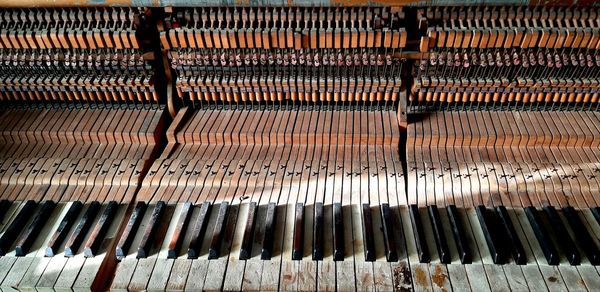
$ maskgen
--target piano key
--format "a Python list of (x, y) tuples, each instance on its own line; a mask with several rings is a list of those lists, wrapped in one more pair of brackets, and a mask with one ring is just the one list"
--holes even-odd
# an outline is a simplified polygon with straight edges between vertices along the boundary
[(600, 225), (600, 207), (594, 207), (589, 209), (591, 210), (591, 211), (598, 224)]
[(277, 216), (276, 212), (277, 210), (277, 204), (272, 202), (268, 204), (267, 209), (265, 220), (264, 238), (262, 243), (261, 256), (261, 260), (271, 260), (272, 254), (274, 239), (275, 223)]
[(304, 203), (297, 203), (295, 207), (295, 215), (293, 239), (292, 256), (292, 260), (301, 260), (303, 255), (303, 244), (304, 222)]
[(153, 210), (148, 224), (144, 230), (142, 238), (137, 250), (137, 258), (140, 259), (146, 258), (149, 254), (151, 248), (155, 240), (155, 235), (160, 223), (161, 219), (166, 207), (166, 203), (163, 201), (158, 201)]
[(558, 265), (559, 261), (558, 254), (555, 247), (550, 238), (548, 232), (544, 226), (536, 208), (531, 206), (524, 209), (525, 213), (537, 239), (539, 244), (546, 259), (549, 265)]
[(518, 237), (509, 215), (508, 212), (504, 206), (497, 206), (496, 209), (496, 213), (502, 225), (504, 232), (508, 239), (511, 253), (514, 260), (517, 265), (523, 265), (527, 264), (527, 258), (523, 247)]
[(414, 237), (416, 248), (418, 258), (420, 263), (426, 263), (430, 261), (429, 252), (425, 238), (425, 232), (423, 228), (418, 206), (414, 204), (409, 206), (410, 219)]
[(388, 203), (380, 204), (380, 209), (382, 222), (382, 226), (384, 238), (384, 244), (387, 262), (394, 262), (398, 261), (398, 255), (395, 234), (393, 230), (393, 220), (391, 211)]
[(570, 236), (563, 223), (558, 213), (554, 207), (550, 206), (545, 206), (544, 210), (549, 220), (550, 225), (548, 226), (553, 232), (555, 240), (557, 241), (562, 251), (572, 266), (573, 265), (579, 265), (581, 261), (581, 257), (576, 247), (574, 242)]
[(314, 206), (313, 232), (312, 249), (312, 260), (322, 260), (324, 255), (323, 238), (324, 227), (323, 204), (322, 202), (316, 202)]
[(33, 213), (37, 205), (36, 201), (28, 200), (16, 216), (10, 223), (0, 238), (0, 256), (4, 256), (9, 250), (19, 234), (25, 226), (32, 213)]
[(446, 207), (450, 225), (452, 229), (452, 234), (453, 234), (456, 247), (459, 254), (459, 257), (462, 264), (470, 264), (472, 259), (471, 252), (466, 241), (465, 232), (463, 226), (462, 220), (460, 220), (459, 214), (457, 209), (455, 205), (450, 205)]
[(577, 240), (577, 243), (581, 248), (592, 265), (600, 265), (600, 251), (596, 245), (589, 232), (577, 212), (573, 207), (569, 206), (562, 209), (564, 214), (571, 229)]
[(83, 205), (80, 201), (76, 201), (71, 204), (69, 209), (63, 218), (57, 230), (55, 231), (47, 245), (46, 249), (45, 256), (50, 257), (54, 256), (58, 250), (60, 246), (66, 238), (71, 228), (75, 222), (79, 213), (83, 207)]
[(191, 216), (193, 212), (193, 205), (189, 202), (184, 203), (181, 211), (180, 216), (177, 222), (177, 226), (169, 244), (167, 258), (172, 259), (177, 258), (179, 254), (184, 238), (184, 235), (187, 229)]
[(248, 206), (248, 210), (244, 232), (241, 246), (240, 250), (239, 259), (242, 260), (248, 260), (251, 256), (255, 225), (257, 209), (257, 205), (256, 202), (250, 202)]
[(375, 250), (374, 236), (371, 209), (369, 204), (362, 204), (362, 223), (363, 241), (364, 249), (365, 261), (375, 261), (376, 257)]
[(12, 204), (12, 202), (8, 200), (4, 199), (2, 200), (0, 200), (0, 222), (2, 222), (6, 216), (10, 207)]
[(119, 205), (116, 201), (110, 201), (93, 229), (92, 230), (90, 235), (84, 247), (84, 256), (87, 258), (94, 257), (98, 252), (109, 228), (113, 221)]
[(202, 245), (202, 241), (204, 237), (208, 223), (210, 215), (211, 205), (209, 202), (203, 202), (200, 208), (199, 214), (193, 231), (192, 239), (188, 248), (188, 259), (195, 259), (199, 257)]
[(28, 253), (31, 246), (41, 230), (46, 223), (48, 218), (56, 206), (56, 203), (50, 200), (46, 200), (42, 205), (40, 209), (32, 221), (20, 236), (16, 243), (15, 250), (16, 256), (24, 256)]
[(121, 236), (116, 248), (116, 256), (119, 260), (124, 258), (127, 254), (130, 248), (139, 227), (147, 207), (146, 202), (138, 201), (129, 219), (124, 231)]
[(428, 209), (428, 213), (430, 218), (435, 241), (438, 251), (439, 258), (441, 263), (446, 264), (450, 263), (450, 255), (449, 250), (443, 230), (442, 221), (441, 223), (439, 212), (436, 205), (431, 205), (427, 207)]
[(333, 219), (334, 223), (333, 230), (333, 239), (334, 243), (333, 258), (334, 261), (343, 261), (345, 256), (344, 251), (345, 250), (344, 243), (344, 225), (343, 208), (341, 203), (333, 203)]
[(498, 235), (499, 235), (497, 230), (495, 226), (495, 220), (492, 218), (493, 214), (488, 212), (487, 207), (480, 205), (476, 207), (477, 216), (483, 232), (488, 248), (494, 264), (504, 264), (504, 256)]
[(221, 246), (225, 228), (227, 222), (228, 202), (225, 201), (220, 203), (219, 211), (217, 216), (217, 220), (215, 226), (212, 236), (211, 243), (210, 243), (208, 259), (215, 259), (219, 258)]
[(74, 231), (69, 238), (65, 246), (64, 252), (66, 257), (70, 257), (74, 256), (77, 251), (80, 247), (84, 239), (92, 225), (100, 209), (101, 205), (98, 201), (93, 201), (89, 206), (79, 221)]

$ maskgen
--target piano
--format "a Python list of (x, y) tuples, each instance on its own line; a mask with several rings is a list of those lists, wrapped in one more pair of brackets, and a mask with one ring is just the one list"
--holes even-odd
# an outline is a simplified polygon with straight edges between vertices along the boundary
[(360, 2), (314, 1), (240, 1), (90, 2), (29, 0), (21, 3), (0, 1), (0, 137), (0, 289), (31, 291), (191, 291), (594, 291), (600, 287), (600, 138), (599, 86), (600, 12), (594, 1), (499, 1), (492, 3), (459, 3), (455, 1), (382, 1)]

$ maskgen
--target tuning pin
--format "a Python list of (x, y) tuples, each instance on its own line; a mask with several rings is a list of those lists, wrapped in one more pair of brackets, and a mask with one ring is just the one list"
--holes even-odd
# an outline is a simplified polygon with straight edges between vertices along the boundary
[(579, 61), (579, 65), (582, 67), (586, 66), (586, 61), (585, 57), (583, 53), (579, 53), (578, 56)]
[(595, 55), (595, 62), (597, 67), (600, 67), (600, 55)]
[(385, 60), (386, 58), (386, 65), (391, 66), (393, 64), (392, 57), (390, 55), (386, 55)]
[(454, 66), (459, 67), (461, 66), (461, 58), (459, 53), (455, 53), (454, 58)]
[(586, 55), (587, 62), (587, 66), (589, 67), (593, 67), (594, 63), (591, 55), (589, 54)]
[(464, 68), (468, 68), (470, 65), (469, 57), (467, 53), (464, 53), (463, 56), (463, 66)]

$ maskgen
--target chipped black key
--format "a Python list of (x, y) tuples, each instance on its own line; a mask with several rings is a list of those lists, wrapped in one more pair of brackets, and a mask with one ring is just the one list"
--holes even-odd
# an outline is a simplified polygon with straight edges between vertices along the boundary
[(84, 255), (86, 258), (93, 257), (97, 254), (113, 220), (116, 213), (119, 204), (115, 201), (110, 201), (93, 229), (91, 234), (88, 239), (84, 247)]
[(375, 261), (376, 257), (375, 251), (374, 238), (373, 225), (372, 218), (371, 209), (369, 204), (362, 204), (362, 222), (363, 240), (365, 259), (367, 261)]
[(210, 202), (203, 202), (200, 208), (199, 215), (196, 222), (193, 232), (192, 239), (189, 246), (188, 251), (188, 259), (195, 259), (199, 257), (200, 250), (202, 245), (202, 241), (205, 233), (209, 218), (211, 206)]
[(156, 233), (156, 231), (159, 227), (162, 216), (166, 208), (166, 203), (163, 201), (159, 201), (154, 208), (149, 220), (148, 224), (145, 229), (138, 248), (137, 253), (137, 258), (145, 258), (149, 255), (150, 249), (154, 241), (154, 237)]
[(471, 251), (470, 253), (469, 249), (463, 226), (463, 223), (460, 219), (458, 211), (455, 205), (450, 205), (446, 207), (448, 215), (454, 238), (458, 253), (462, 264), (468, 264), (472, 262)]
[(429, 205), (428, 208), (428, 214), (431, 221), (432, 228), (437, 249), (440, 260), (440, 262), (445, 264), (449, 264), (451, 260), (450, 254), (445, 235), (443, 230), (442, 221), (441, 223), (439, 212), (436, 205)]
[(344, 233), (343, 208), (341, 203), (333, 203), (333, 216), (334, 226), (333, 232), (334, 248), (334, 252), (333, 257), (334, 261), (344, 261)]
[(240, 252), (239, 259), (244, 260), (248, 260), (251, 256), (252, 246), (255, 224), (256, 213), (257, 207), (256, 202), (250, 202), (248, 205), (248, 213), (241, 247)]
[(303, 244), (304, 222), (304, 203), (296, 203), (295, 213), (294, 234), (293, 239), (292, 260), (301, 260), (303, 255)]
[(531, 226), (549, 265), (558, 265), (559, 261), (559, 257), (556, 249), (549, 236), (548, 232), (544, 226), (538, 213), (535, 207), (531, 206), (524, 209), (524, 210)]
[(116, 248), (116, 255), (117, 259), (122, 259), (126, 256), (130, 248), (134, 238), (141, 223), (143, 217), (146, 210), (147, 206), (145, 202), (140, 201), (136, 203), (136, 206), (131, 215), (128, 221), (128, 223), (124, 231), (121, 236)]
[(37, 205), (35, 201), (29, 199), (21, 209), (15, 218), (13, 219), (0, 238), (0, 255), (4, 256), (15, 241), (17, 237), (23, 229), (34, 211)]
[(219, 210), (215, 224), (211, 241), (209, 249), (208, 259), (217, 259), (220, 255), (221, 244), (225, 228), (228, 208), (228, 202), (221, 202), (220, 205)]
[(397, 248), (395, 236), (393, 228), (393, 215), (388, 203), (384, 203), (380, 205), (380, 210), (382, 223), (384, 239), (384, 244), (387, 262), (397, 262), (398, 258)]
[(20, 236), (16, 244), (15, 248), (15, 252), (16, 256), (25, 256), (28, 252), (43, 227), (47, 222), (47, 221), (55, 207), (56, 203), (50, 200), (46, 200), (42, 205), (40, 209), (32, 221)]
[(317, 202), (314, 206), (313, 234), (312, 251), (312, 260), (322, 260), (324, 252), (323, 251), (323, 227), (324, 223), (323, 210), (323, 203)]
[(552, 230), (555, 236), (555, 240), (559, 245), (565, 256), (571, 265), (579, 265), (581, 262), (581, 256), (574, 242), (563, 223), (563, 222), (559, 216), (560, 216), (556, 210), (553, 206), (545, 206), (544, 209), (550, 224), (549, 228)]
[(593, 240), (590, 234), (586, 228), (584, 228), (584, 224), (574, 208), (570, 206), (563, 208), (563, 213), (576, 238), (579, 245), (582, 249), (592, 265), (600, 265), (600, 251)]
[(265, 220), (265, 227), (264, 236), (262, 244), (261, 257), (262, 260), (270, 260), (272, 255), (273, 242), (274, 238), (274, 232), (276, 216), (276, 209), (277, 205), (274, 203), (269, 203), (267, 208), (267, 212)]
[(484, 205), (478, 205), (476, 209), (478, 220), (482, 229), (490, 254), (494, 263), (497, 264), (504, 264), (505, 258), (501, 243), (500, 242), (500, 235), (497, 228), (497, 221), (494, 213), (490, 213)]
[(74, 231), (69, 238), (66, 243), (64, 252), (66, 257), (71, 257), (75, 255), (77, 251), (80, 247), (84, 239), (92, 225), (94, 220), (99, 212), (101, 205), (98, 201), (93, 201), (88, 208), (79, 221)]
[(423, 228), (418, 206), (414, 204), (409, 206), (409, 210), (411, 221), (411, 225), (413, 230), (417, 253), (420, 263), (428, 263), (430, 260), (429, 252), (426, 241), (425, 237), (425, 233)]
[(81, 211), (83, 205), (80, 201), (76, 201), (71, 204), (69, 209), (65, 215), (62, 219), (58, 227), (52, 236), (46, 247), (45, 256), (50, 257), (54, 256), (62, 243), (65, 239), (76, 220), (78, 215)]
[(495, 210), (498, 217), (501, 223), (501, 227), (502, 227), (507, 240), (510, 247), (509, 250), (514, 260), (517, 265), (523, 265), (527, 263), (527, 260), (524, 249), (520, 241), (512, 223), (509, 216), (507, 209), (503, 206), (498, 206)]
[(189, 202), (185, 202), (183, 206), (180, 216), (177, 222), (176, 228), (169, 243), (168, 252), (167, 258), (173, 259), (177, 257), (179, 253), (184, 237), (185, 232), (187, 229), (191, 215), (193, 211), (193, 205)]

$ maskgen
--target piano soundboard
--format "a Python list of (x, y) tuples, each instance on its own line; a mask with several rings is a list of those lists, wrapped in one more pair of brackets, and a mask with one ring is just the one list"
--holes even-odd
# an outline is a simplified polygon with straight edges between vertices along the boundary
[(455, 1), (260, 1), (168, 1), (148, 3), (127, 0), (95, 2), (29, 0), (22, 3), (0, 1), (0, 139), (0, 291), (450, 291), (596, 291), (600, 285), (600, 99), (600, 11), (594, 1), (498, 1), (494, 3), (459, 3)]

